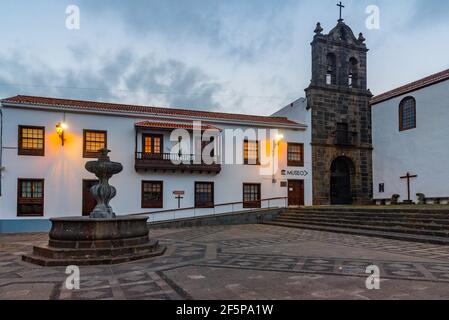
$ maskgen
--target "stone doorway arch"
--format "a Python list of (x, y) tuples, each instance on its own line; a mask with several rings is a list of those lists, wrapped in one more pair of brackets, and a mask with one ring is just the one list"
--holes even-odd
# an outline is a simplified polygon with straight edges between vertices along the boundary
[(342, 156), (337, 158), (332, 162), (331, 169), (330, 193), (332, 205), (349, 205), (353, 203), (353, 195), (352, 191), (354, 186), (352, 184), (353, 180), (352, 177), (354, 173), (354, 166), (352, 160), (347, 157)]

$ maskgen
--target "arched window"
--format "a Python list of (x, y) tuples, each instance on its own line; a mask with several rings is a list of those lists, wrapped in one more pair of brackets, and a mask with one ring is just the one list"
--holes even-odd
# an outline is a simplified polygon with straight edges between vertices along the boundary
[(405, 97), (401, 102), (399, 108), (399, 127), (400, 131), (403, 131), (412, 129), (416, 128), (416, 100), (412, 97)]
[(327, 56), (327, 63), (326, 80), (326, 84), (329, 85), (335, 85), (336, 83), (336, 57), (333, 53), (329, 53)]
[(358, 60), (352, 57), (349, 61), (348, 80), (348, 86), (351, 88), (357, 88), (357, 84), (358, 68)]

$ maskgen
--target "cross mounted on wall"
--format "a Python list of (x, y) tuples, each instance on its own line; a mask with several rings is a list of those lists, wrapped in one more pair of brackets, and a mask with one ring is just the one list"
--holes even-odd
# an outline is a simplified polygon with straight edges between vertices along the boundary
[(337, 5), (339, 8), (339, 21), (343, 21), (342, 16), (342, 9), (346, 7), (342, 4), (341, 0)]

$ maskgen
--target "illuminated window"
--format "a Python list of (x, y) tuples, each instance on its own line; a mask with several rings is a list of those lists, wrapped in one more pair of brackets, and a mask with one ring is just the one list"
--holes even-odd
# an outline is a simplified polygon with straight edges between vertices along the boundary
[(288, 163), (287, 166), (303, 167), (304, 165), (304, 145), (302, 144), (292, 143), (288, 143), (287, 158)]
[(44, 179), (18, 179), (18, 193), (17, 216), (43, 216), (44, 212)]
[(84, 130), (83, 156), (85, 158), (95, 158), (99, 156), (99, 150), (107, 147), (107, 131), (89, 130)]
[(142, 208), (163, 208), (163, 181), (142, 181)]
[(143, 137), (143, 152), (146, 154), (161, 154), (163, 149), (163, 136), (161, 135), (154, 135), (144, 134)]
[(243, 184), (243, 208), (260, 208), (261, 206), (261, 185), (259, 184)]
[(412, 97), (407, 97), (401, 101), (399, 108), (399, 121), (400, 131), (404, 131), (416, 128), (416, 102), (414, 98)]
[(259, 165), (259, 145), (258, 141), (251, 141), (245, 140), (244, 143), (244, 164), (247, 165)]
[(19, 132), (18, 153), (19, 155), (40, 156), (44, 156), (45, 152), (45, 127), (23, 126), (19, 126)]
[(214, 207), (214, 186), (213, 182), (195, 182), (195, 207), (200, 208), (209, 208)]

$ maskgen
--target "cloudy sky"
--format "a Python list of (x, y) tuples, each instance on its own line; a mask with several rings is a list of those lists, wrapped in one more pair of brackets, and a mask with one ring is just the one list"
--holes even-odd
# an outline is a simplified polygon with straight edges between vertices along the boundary
[[(23, 94), (189, 108), (195, 109), (256, 114), (270, 114), (303, 95), (310, 80), (310, 46), (316, 22), (320, 21), (326, 33), (335, 26), (338, 14), (335, 0), (69, 0), (0, 0), (0, 97)], [(356, 34), (363, 31), (369, 48), (369, 86), (375, 95), (424, 76), (449, 68), (449, 40), (449, 0), (345, 0), (344, 18)], [(80, 30), (66, 29), (66, 7), (75, 4), (80, 8)], [(368, 30), (364, 24), (368, 16), (366, 9), (370, 4), (380, 7), (380, 30)]]

